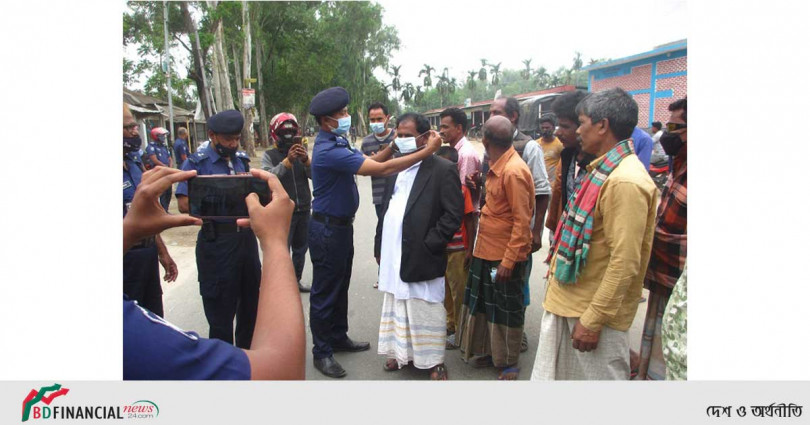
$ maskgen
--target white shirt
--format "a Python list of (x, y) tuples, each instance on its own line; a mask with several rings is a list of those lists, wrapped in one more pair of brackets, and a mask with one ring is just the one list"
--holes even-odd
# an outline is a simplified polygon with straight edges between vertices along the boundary
[[(382, 232), (379, 280), (379, 290), (390, 293), (398, 300), (421, 299), (431, 303), (443, 303), (445, 294), (445, 280), (444, 276), (427, 281), (415, 282), (403, 282), (400, 276), (402, 252), (402, 236), (404, 213), (413, 184), (422, 161), (405, 170), (397, 175), (393, 193), (384, 220)], [(412, 243), (424, 243), (420, 239)]]

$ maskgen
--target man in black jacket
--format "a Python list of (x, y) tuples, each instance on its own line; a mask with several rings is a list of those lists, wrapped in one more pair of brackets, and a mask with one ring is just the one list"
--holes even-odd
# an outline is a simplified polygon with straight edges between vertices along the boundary
[[(447, 372), (444, 362), (446, 330), (446, 312), (443, 304), (445, 287), (444, 277), (446, 268), (445, 247), (462, 223), (463, 199), (456, 165), (442, 158), (430, 156), (387, 180), (383, 200), (382, 218), (378, 223), (375, 238), (375, 256), (380, 266), (379, 288), (384, 294), (378, 348), (378, 354), (386, 356), (385, 371), (394, 371), (412, 362), (418, 369), (431, 369), (431, 380), (447, 380)], [(402, 155), (411, 154), (425, 145), (430, 126), (426, 118), (420, 114), (408, 113), (399, 117), (395, 145)]]
[(292, 252), (292, 260), (300, 292), (310, 292), (311, 288), (300, 284), (308, 245), (308, 236), (311, 202), (312, 197), (308, 179), (311, 179), (310, 161), (307, 151), (297, 139), (299, 127), (295, 116), (289, 113), (283, 112), (273, 117), (270, 122), (270, 134), (277, 148), (265, 151), (262, 161), (262, 168), (276, 175), (295, 204), (295, 208), (290, 225), (288, 244)]

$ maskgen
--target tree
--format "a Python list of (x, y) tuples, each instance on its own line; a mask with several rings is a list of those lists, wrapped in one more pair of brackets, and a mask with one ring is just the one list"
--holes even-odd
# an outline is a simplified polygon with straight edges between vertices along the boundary
[(522, 61), (525, 67), (521, 72), (522, 77), (526, 80), (528, 80), (531, 76), (532, 75), (531, 64), (532, 59), (527, 59)]
[(478, 72), (478, 77), (480, 81), (485, 82), (487, 81), (487, 72), (486, 67), (488, 63), (486, 59), (480, 59), (482, 64), (482, 65)]
[(490, 73), (492, 77), (492, 85), (498, 86), (497, 85), (499, 84), (500, 80), (501, 73), (500, 68), (502, 62), (497, 63), (499, 64), (494, 65), (490, 65)]
[(406, 83), (403, 88), (402, 94), (401, 97), (404, 102), (409, 103), (411, 102), (415, 94), (415, 90), (414, 86), (410, 83)]
[[(244, 45), (243, 55), (244, 77), (249, 80), (251, 73), (251, 56), (252, 50), (249, 11), (249, 5), (246, 1), (242, 1), (242, 17)], [(254, 135), (252, 130), (253, 124), (253, 108), (246, 108), (240, 101), (245, 124), (242, 133), (242, 138), (245, 143), (246, 153), (251, 157), (255, 156), (255, 146)]]
[(425, 87), (428, 88), (432, 86), (431, 72), (436, 70), (432, 67), (426, 64), (425, 64), (422, 70), (419, 71), (418, 77), (420, 77), (424, 74), (425, 76), (423, 82)]
[(583, 63), (580, 52), (576, 51), (575, 56), (573, 60), (572, 70), (574, 71), (578, 71), (582, 68), (583, 64)]
[(394, 100), (399, 98), (398, 94), (401, 88), (401, 85), (399, 72), (401, 65), (398, 66), (391, 66), (390, 69), (391, 70), (390, 74), (392, 77), (392, 81), (390, 86), (394, 92)]
[(467, 87), (470, 91), (470, 97), (472, 100), (474, 92), (474, 91), (476, 87), (476, 77), (478, 72), (474, 70), (471, 70), (467, 72), (468, 76), (466, 81), (466, 85)]
[(542, 89), (549, 87), (549, 79), (550, 77), (545, 67), (541, 66), (534, 71), (534, 75), (535, 83)]

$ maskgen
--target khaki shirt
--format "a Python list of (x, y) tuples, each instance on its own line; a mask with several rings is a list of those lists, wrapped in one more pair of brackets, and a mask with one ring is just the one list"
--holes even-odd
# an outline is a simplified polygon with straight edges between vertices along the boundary
[[(553, 314), (564, 317), (578, 317), (582, 325), (593, 331), (600, 331), (603, 325), (624, 332), (631, 326), (641, 297), (643, 281), (649, 261), (654, 231), (658, 193), (654, 184), (636, 154), (624, 158), (608, 177), (600, 189), (593, 215), (593, 229), (590, 248), (584, 268), (575, 284), (560, 284), (554, 276), (556, 265), (556, 251), (551, 261), (549, 279), (543, 307)], [(593, 161), (587, 168), (590, 172), (601, 157)]]

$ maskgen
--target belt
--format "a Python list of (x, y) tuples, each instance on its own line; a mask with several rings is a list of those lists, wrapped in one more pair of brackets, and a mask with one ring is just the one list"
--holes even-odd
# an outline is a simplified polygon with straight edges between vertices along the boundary
[(246, 228), (241, 228), (237, 226), (235, 222), (210, 222), (217, 233), (234, 233), (249, 230)]
[(326, 224), (331, 224), (343, 226), (347, 226), (353, 224), (354, 217), (341, 217), (333, 216), (317, 212), (312, 212), (312, 219), (319, 222)]
[(155, 240), (154, 236), (152, 236), (147, 238), (132, 246), (130, 249), (137, 249), (146, 248), (155, 245)]

